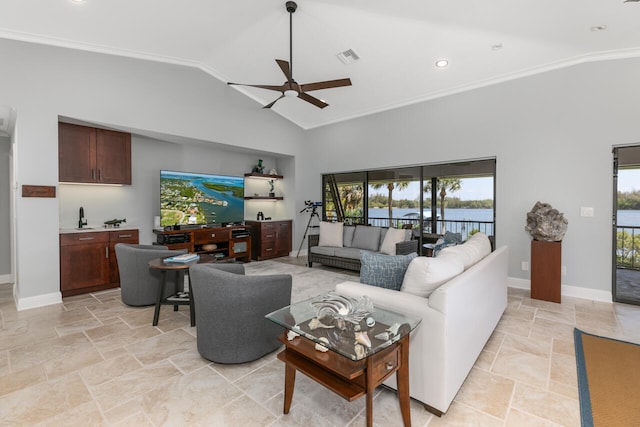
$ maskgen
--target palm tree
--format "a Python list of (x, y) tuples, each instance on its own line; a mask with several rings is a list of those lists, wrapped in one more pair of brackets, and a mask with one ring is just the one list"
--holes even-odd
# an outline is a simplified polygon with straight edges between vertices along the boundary
[[(445, 199), (448, 193), (446, 192), (454, 192), (460, 190), (461, 186), (461, 181), (457, 178), (438, 178), (436, 191), (440, 192), (439, 193), (440, 201), (440, 216), (442, 221), (442, 233), (446, 232), (445, 227)], [(432, 190), (432, 180), (427, 181), (423, 189), (424, 193), (430, 193)]]
[(409, 185), (409, 181), (398, 181), (394, 182), (383, 183), (385, 182), (372, 183), (371, 187), (377, 190), (386, 187), (388, 191), (388, 210), (389, 226), (391, 227), (392, 220), (393, 214), (392, 209), (393, 197), (393, 193), (394, 189), (402, 190), (407, 188)]

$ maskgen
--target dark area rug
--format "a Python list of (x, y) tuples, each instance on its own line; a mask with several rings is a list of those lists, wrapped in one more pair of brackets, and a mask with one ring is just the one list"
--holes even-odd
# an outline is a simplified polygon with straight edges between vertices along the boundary
[(574, 328), (574, 336), (582, 426), (640, 426), (640, 345), (586, 333)]

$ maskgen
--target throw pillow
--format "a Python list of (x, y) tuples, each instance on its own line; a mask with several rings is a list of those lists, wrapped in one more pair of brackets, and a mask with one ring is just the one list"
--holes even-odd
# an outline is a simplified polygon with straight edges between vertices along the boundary
[(444, 256), (436, 258), (420, 256), (412, 260), (408, 267), (400, 290), (421, 297), (428, 298), (434, 290), (449, 280), (463, 272), (464, 266), (462, 262), (452, 256)]
[(339, 222), (330, 222), (322, 221), (320, 223), (320, 227), (319, 246), (343, 247), (343, 223)]
[(353, 239), (352, 243), (352, 247), (376, 252), (379, 247), (381, 227), (361, 225), (357, 225), (355, 230)]
[(487, 236), (482, 233), (476, 233), (465, 242), (464, 244), (445, 248), (441, 251), (439, 256), (443, 256), (445, 254), (455, 254), (463, 262), (465, 270), (475, 264), (486, 256), (491, 253), (491, 245)]
[(372, 253), (363, 251), (361, 254), (361, 261), (360, 282), (366, 284), (396, 290), (400, 290), (406, 270), (411, 261), (418, 256), (416, 253), (405, 255), (396, 255), (392, 256)]
[(438, 239), (434, 247), (433, 252), (433, 257), (436, 257), (441, 250), (445, 248), (450, 246), (454, 246), (462, 243), (461, 233), (454, 233), (446, 231), (444, 235)]
[(389, 228), (386, 233), (384, 239), (380, 248), (380, 252), (384, 254), (392, 255), (396, 255), (396, 244), (404, 241), (406, 236), (406, 230), (401, 229)]

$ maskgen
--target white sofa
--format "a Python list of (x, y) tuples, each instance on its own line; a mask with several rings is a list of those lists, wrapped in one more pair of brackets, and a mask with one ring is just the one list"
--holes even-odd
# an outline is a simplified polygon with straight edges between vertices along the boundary
[[(338, 294), (348, 296), (368, 295), (376, 305), (398, 312), (409, 313), (422, 317), (422, 322), (410, 335), (410, 396), (423, 403), (430, 411), (440, 415), (446, 412), (496, 326), (507, 305), (507, 273), (508, 247), (500, 247), (435, 289), (427, 298), (404, 292), (353, 282), (338, 283), (335, 289)], [(386, 385), (396, 389), (395, 375), (385, 381)]]

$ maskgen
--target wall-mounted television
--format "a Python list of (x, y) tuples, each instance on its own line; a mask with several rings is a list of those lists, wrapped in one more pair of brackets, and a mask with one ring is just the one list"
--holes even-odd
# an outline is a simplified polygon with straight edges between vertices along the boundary
[(161, 226), (186, 225), (213, 225), (222, 226), (232, 223), (241, 223), (244, 219), (244, 177), (197, 173), (160, 170), (160, 205)]

